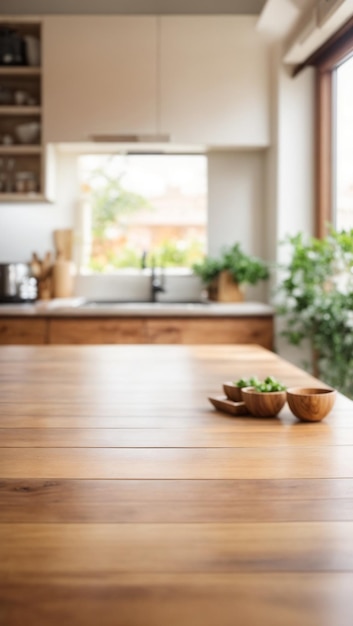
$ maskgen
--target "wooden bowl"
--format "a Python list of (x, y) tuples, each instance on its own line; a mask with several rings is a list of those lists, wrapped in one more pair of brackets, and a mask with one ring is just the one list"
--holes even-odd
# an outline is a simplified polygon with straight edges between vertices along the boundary
[(277, 415), (283, 407), (286, 401), (286, 391), (262, 392), (257, 391), (252, 387), (247, 387), (242, 389), (242, 395), (245, 405), (251, 414), (256, 417), (273, 417)]
[(223, 384), (223, 389), (226, 396), (231, 400), (235, 402), (241, 402), (242, 400), (241, 388), (237, 387), (233, 382), (226, 382), (224, 383)]
[(332, 409), (336, 399), (336, 391), (331, 388), (291, 388), (287, 390), (287, 398), (290, 409), (297, 418), (303, 421), (314, 422), (320, 421), (325, 418)]

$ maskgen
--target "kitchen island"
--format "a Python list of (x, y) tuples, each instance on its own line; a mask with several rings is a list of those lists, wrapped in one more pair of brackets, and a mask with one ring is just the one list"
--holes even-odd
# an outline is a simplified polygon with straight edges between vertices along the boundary
[(0, 306), (0, 345), (83, 344), (157, 344), (254, 343), (273, 349), (273, 325), (274, 309), (264, 303), (250, 302), (226, 304), (220, 303), (180, 303), (147, 302), (85, 303), (82, 299), (60, 300), (40, 301), (34, 304), (13, 304)]
[(332, 413), (320, 424), (300, 424), (285, 406), (278, 419), (233, 418), (213, 410), (206, 397), (220, 392), (222, 382), (244, 376), (273, 374), (289, 386), (310, 386), (318, 381), (263, 348), (252, 346), (1, 346), (0, 350), (0, 623), (9, 626), (62, 626), (63, 622), (74, 626), (253, 626), (350, 626), (353, 607), (353, 403), (340, 395)]

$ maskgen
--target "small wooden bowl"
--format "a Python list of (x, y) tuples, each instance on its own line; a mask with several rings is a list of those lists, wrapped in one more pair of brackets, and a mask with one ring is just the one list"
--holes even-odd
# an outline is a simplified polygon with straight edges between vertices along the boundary
[(336, 391), (331, 388), (291, 388), (287, 390), (287, 398), (289, 407), (295, 416), (300, 420), (310, 422), (318, 422), (325, 418), (332, 409), (336, 399)]
[(242, 395), (245, 405), (251, 414), (256, 417), (273, 417), (277, 415), (283, 407), (286, 401), (286, 391), (262, 392), (257, 391), (252, 387), (247, 387), (242, 389)]
[(226, 396), (231, 400), (235, 402), (241, 402), (242, 400), (241, 388), (237, 387), (233, 382), (226, 382), (224, 383), (223, 384), (223, 389)]

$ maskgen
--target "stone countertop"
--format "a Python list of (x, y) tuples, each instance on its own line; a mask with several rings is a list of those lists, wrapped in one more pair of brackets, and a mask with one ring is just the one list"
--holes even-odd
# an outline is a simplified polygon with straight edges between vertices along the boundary
[(274, 315), (274, 309), (269, 305), (257, 302), (225, 303), (208, 302), (204, 303), (133, 302), (93, 303), (88, 303), (78, 297), (69, 299), (54, 299), (50, 301), (39, 301), (33, 304), (0, 304), (0, 317), (12, 316), (37, 317), (245, 317), (264, 317)]

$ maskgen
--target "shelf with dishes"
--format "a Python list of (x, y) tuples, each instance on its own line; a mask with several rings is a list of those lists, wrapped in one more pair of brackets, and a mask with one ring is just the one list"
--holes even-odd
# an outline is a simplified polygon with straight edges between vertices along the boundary
[(0, 22), (0, 72), (7, 73), (13, 72), (18, 73), (35, 74), (40, 72), (41, 62), (41, 22), (38, 18), (8, 17), (2, 16)]
[[(3, 146), (0, 152), (0, 200), (5, 201), (27, 199), (31, 196), (41, 197), (43, 195), (42, 190), (42, 151), (40, 146), (31, 146), (24, 148), (16, 146), (16, 147), (10, 147), (7, 151)], [(15, 153), (14, 148), (19, 148)]]
[(41, 61), (41, 22), (30, 18), (10, 18), (9, 22), (0, 19), (0, 202), (44, 200), (43, 182), (44, 176), (44, 152), (42, 140), (42, 94)]
[(40, 114), (34, 115), (24, 115), (20, 116), (14, 115), (0, 116), (0, 146), (6, 149), (13, 147), (20, 147), (22, 148), (40, 146), (41, 142), (41, 121)]

